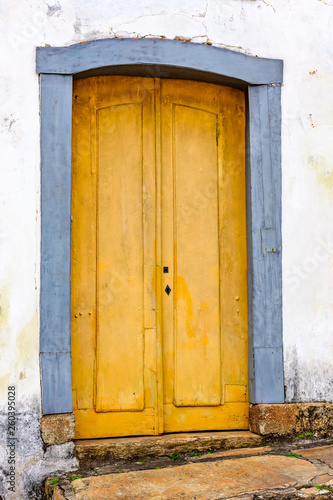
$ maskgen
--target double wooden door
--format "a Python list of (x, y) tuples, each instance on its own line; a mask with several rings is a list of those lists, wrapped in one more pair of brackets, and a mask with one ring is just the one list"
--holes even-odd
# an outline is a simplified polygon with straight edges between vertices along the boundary
[(77, 438), (89, 438), (203, 430), (244, 429), (248, 428), (248, 360), (245, 206), (245, 95), (239, 90), (200, 82), (107, 76), (78, 80), (74, 83), (73, 104), (72, 245), (72, 352), (73, 398)]

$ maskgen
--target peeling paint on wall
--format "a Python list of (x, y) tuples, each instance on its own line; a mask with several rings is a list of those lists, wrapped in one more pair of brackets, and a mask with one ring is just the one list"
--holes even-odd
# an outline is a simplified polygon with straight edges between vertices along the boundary
[[(316, 377), (308, 377), (307, 374), (313, 369), (311, 363), (307, 362), (299, 352), (299, 346), (295, 346), (289, 347), (285, 356), (285, 361), (288, 365), (288, 375), (285, 381), (287, 392), (286, 397), (288, 402), (292, 403), (302, 401), (302, 402), (325, 401), (329, 402), (333, 399), (327, 396), (333, 394), (333, 385), (332, 378), (327, 375), (331, 370), (331, 361), (333, 353), (333, 347), (328, 345), (328, 353), (324, 355), (319, 345), (316, 350), (318, 357), (316, 368)], [(307, 351), (305, 341), (302, 350)]]
[(76, 459), (73, 457), (74, 445), (72, 442), (59, 445), (53, 445), (44, 450), (40, 432), (40, 407), (39, 397), (31, 398), (27, 398), (20, 395), (20, 403), (17, 409), (17, 413), (16, 426), (17, 430), (16, 437), (16, 484), (14, 493), (9, 490), (9, 483), (8, 479), (9, 469), (6, 438), (7, 438), (7, 412), (5, 407), (1, 404), (0, 411), (0, 496), (5, 499), (14, 500), (40, 500), (42, 497), (42, 481), (45, 480), (50, 473), (60, 473), (76, 469), (78, 464)]

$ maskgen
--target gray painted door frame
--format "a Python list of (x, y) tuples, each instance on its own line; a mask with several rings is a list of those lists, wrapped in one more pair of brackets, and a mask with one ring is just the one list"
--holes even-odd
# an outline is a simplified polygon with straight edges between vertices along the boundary
[(37, 71), (40, 75), (41, 105), (41, 271), (40, 348), (43, 414), (72, 413), (70, 277), (71, 233), (71, 143), (73, 78), (110, 74), (115, 74), (196, 80), (236, 87), (246, 91), (248, 104), (247, 121), (247, 164), (246, 168), (248, 280), (249, 322), (249, 391), (251, 403), (284, 403), (282, 328), (281, 200), (281, 88), (283, 76), (283, 61), (253, 57), (213, 46), (156, 39), (106, 39), (60, 48), (37, 48)]

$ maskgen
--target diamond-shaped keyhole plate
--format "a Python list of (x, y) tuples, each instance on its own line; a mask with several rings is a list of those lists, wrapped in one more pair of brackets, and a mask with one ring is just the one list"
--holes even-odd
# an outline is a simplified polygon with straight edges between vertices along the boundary
[(165, 291), (167, 294), (168, 296), (170, 294), (171, 290), (171, 289), (168, 284), (165, 289)]

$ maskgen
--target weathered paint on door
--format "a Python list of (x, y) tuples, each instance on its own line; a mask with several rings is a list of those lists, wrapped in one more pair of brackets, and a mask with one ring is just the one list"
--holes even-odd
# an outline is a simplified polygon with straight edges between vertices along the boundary
[(86, 438), (214, 429), (247, 429), (248, 418), (246, 241), (245, 222), (245, 111), (244, 94), (239, 90), (198, 82), (109, 76), (84, 79), (74, 82), (73, 105), (72, 273), (72, 343), (73, 397), (77, 438)]

